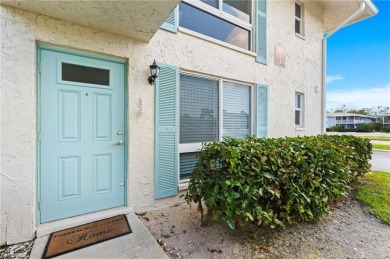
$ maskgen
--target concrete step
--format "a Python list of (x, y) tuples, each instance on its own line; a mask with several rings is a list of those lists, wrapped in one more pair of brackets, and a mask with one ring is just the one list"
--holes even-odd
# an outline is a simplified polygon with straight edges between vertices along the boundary
[[(129, 234), (87, 247), (56, 257), (54, 258), (63, 259), (103, 259), (138, 258), (153, 259), (157, 258), (168, 259), (168, 257), (147, 229), (133, 212), (126, 214), (128, 221), (133, 232)], [(30, 255), (30, 259), (41, 259), (48, 240), (50, 235), (49, 234), (36, 238), (32, 251)]]

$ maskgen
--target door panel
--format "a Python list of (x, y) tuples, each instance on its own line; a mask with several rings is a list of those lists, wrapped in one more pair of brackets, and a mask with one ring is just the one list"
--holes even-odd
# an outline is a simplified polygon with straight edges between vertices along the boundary
[(40, 154), (40, 190), (41, 194), (40, 209), (41, 223), (125, 205), (125, 170), (124, 145), (117, 144), (118, 140), (124, 142), (124, 134), (118, 135), (119, 130), (124, 132), (125, 121), (124, 92), (124, 64), (43, 49), (39, 52), (41, 56), (40, 127), (41, 131)]
[(59, 90), (59, 126), (58, 128), (59, 132), (59, 141), (80, 141), (81, 125), (81, 91), (75, 91)]
[(111, 118), (112, 112), (111, 110), (112, 106), (112, 96), (110, 93), (106, 94), (98, 94), (94, 93), (94, 106), (93, 112), (94, 126), (94, 140), (111, 140), (112, 130)]
[(93, 156), (94, 162), (93, 172), (94, 172), (93, 176), (94, 182), (94, 188), (93, 193), (96, 194), (108, 192), (111, 192), (112, 182), (111, 184), (112, 176), (112, 157), (110, 153), (106, 154), (96, 154)]
[(59, 166), (58, 170), (59, 176), (59, 200), (63, 200), (68, 199), (77, 198), (81, 196), (81, 179), (80, 156), (70, 156), (66, 157), (59, 157)]

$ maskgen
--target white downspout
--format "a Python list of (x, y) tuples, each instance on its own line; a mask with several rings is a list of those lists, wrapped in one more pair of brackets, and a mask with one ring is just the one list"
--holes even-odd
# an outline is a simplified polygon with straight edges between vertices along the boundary
[(324, 37), (322, 41), (323, 45), (322, 52), (322, 84), (322, 134), (326, 133), (326, 53), (327, 41), (325, 41), (329, 38), (341, 28), (347, 24), (356, 17), (363, 12), (366, 6), (366, 3), (362, 0), (360, 2), (360, 6), (358, 10), (341, 23), (334, 29), (324, 36)]

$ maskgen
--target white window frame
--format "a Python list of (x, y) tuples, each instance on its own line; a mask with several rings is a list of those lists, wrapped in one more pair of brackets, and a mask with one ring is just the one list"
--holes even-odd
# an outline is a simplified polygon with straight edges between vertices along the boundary
[[(223, 10), (223, 0), (218, 0), (218, 8), (216, 8), (210, 5), (199, 0), (183, 0), (181, 1), (199, 9), (203, 11), (235, 25), (249, 31), (250, 35), (249, 40), (249, 51), (253, 51), (253, 28), (252, 24), (254, 20), (253, 17), (253, 13), (254, 7), (253, 2), (255, 1), (251, 1), (251, 5), (252, 3), (250, 18), (251, 16), (251, 23), (246, 22), (237, 17), (234, 16), (224, 11)], [(223, 41), (222, 42), (229, 44), (231, 44)], [(215, 39), (216, 40), (220, 41), (221, 40)]]
[[(304, 112), (305, 108), (304, 93), (296, 92), (294, 96), (294, 108), (295, 106), (294, 113), (294, 123), (296, 128), (303, 128), (304, 126)], [(295, 112), (298, 111), (299, 111), (300, 116), (299, 117), (299, 124), (295, 124)], [(300, 106), (302, 107), (296, 107), (296, 99), (295, 99), (298, 95), (300, 99)]]
[[(304, 5), (301, 3), (297, 1), (296, 1), (294, 5), (294, 11), (295, 21), (298, 21), (300, 25), (300, 33), (295, 32), (295, 22), (294, 25), (294, 31), (297, 36), (303, 37), (305, 36), (304, 29)], [(299, 5), (301, 8), (301, 18), (297, 17), (295, 14), (295, 5)]]
[[(184, 75), (211, 80), (218, 81), (219, 95), (218, 102), (219, 108), (218, 110), (219, 114), (218, 129), (219, 127), (218, 136), (219, 136), (218, 140), (221, 141), (223, 140), (223, 82), (228, 82), (235, 83), (248, 86), (250, 87), (250, 94), (249, 99), (250, 103), (249, 112), (250, 122), (249, 131), (250, 129), (249, 136), (252, 136), (254, 132), (254, 99), (254, 84), (226, 79), (220, 78), (218, 77), (208, 76), (196, 73), (185, 71), (179, 71), (179, 76)], [(189, 179), (184, 180), (180, 180), (180, 154), (185, 153), (189, 153), (198, 152), (202, 147), (202, 143), (211, 143), (209, 142), (192, 143), (182, 144), (180, 142), (180, 115), (179, 118), (179, 122), (178, 137), (179, 141), (178, 146), (178, 156), (179, 156), (177, 169), (179, 184), (179, 188), (184, 187), (189, 181)], [(180, 112), (180, 99), (179, 97), (178, 107), (178, 112)], [(179, 87), (179, 95), (180, 97), (180, 85)]]

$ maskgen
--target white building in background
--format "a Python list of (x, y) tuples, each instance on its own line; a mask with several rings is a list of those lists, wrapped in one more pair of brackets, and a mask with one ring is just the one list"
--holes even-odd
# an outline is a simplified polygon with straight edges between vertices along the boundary
[(383, 125), (387, 127), (390, 127), (390, 114), (387, 114), (383, 116)]
[[(106, 215), (131, 210), (156, 209), (173, 204), (179, 197), (179, 192), (185, 190), (195, 161), (195, 154), (203, 142), (221, 139), (226, 136), (243, 137), (254, 135), (258, 137), (272, 137), (321, 134), (325, 121), (325, 33), (331, 35), (340, 28), (373, 16), (379, 11), (370, 0), (249, 1), (209, 0), (199, 1), (159, 0), (77, 1), (1, 0), (1, 221), (0, 244), (21, 242), (32, 238), (42, 229), (52, 229), (53, 225), (67, 227), (64, 223), (86, 217), (92, 222), (96, 217), (96, 212)], [(149, 84), (150, 66), (156, 60), (161, 69), (154, 85)]]
[(376, 121), (376, 117), (375, 116), (371, 116), (359, 114), (351, 113), (328, 113), (327, 116), (326, 124), (327, 128), (329, 128), (335, 126), (339, 126), (343, 129), (354, 129), (360, 124), (367, 123), (371, 123)]

